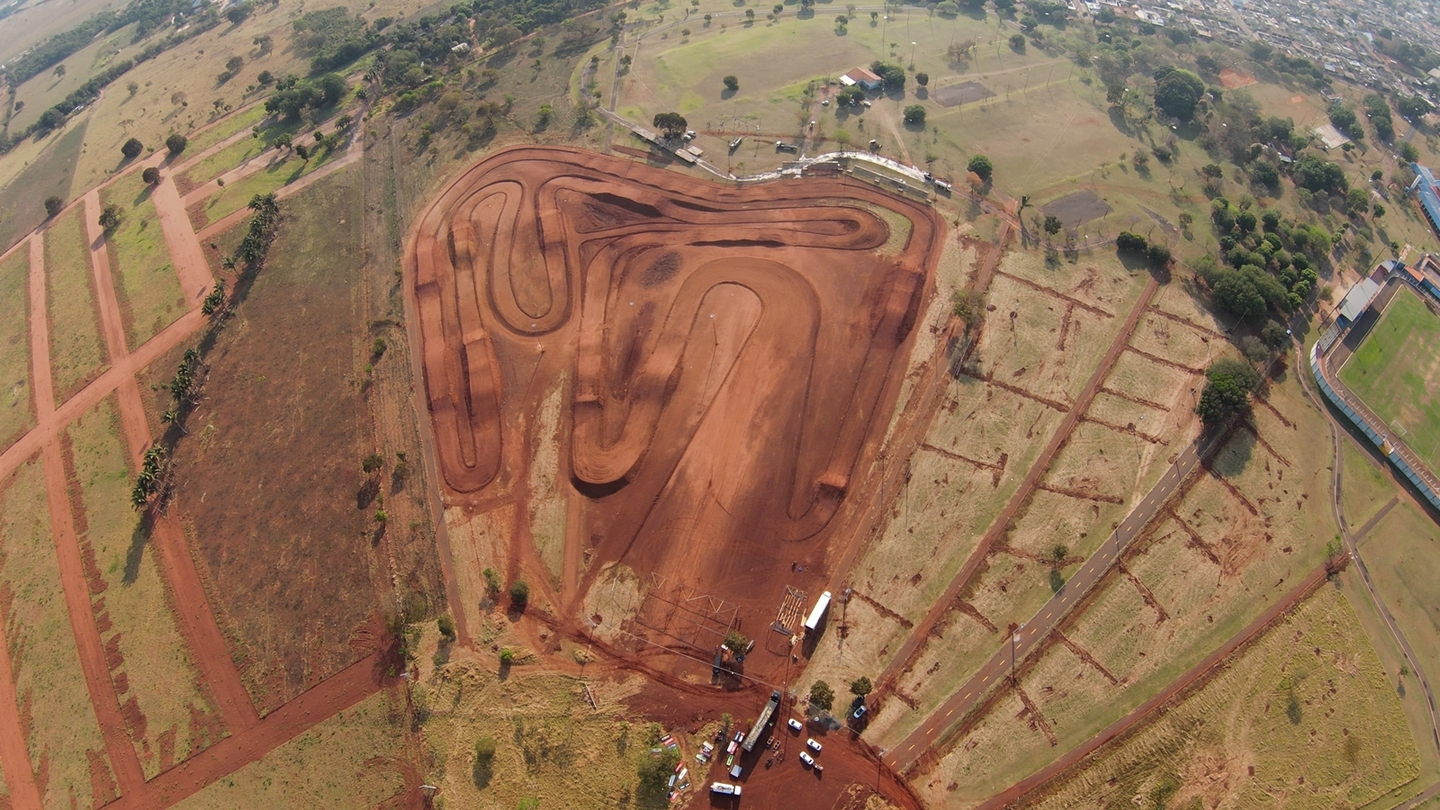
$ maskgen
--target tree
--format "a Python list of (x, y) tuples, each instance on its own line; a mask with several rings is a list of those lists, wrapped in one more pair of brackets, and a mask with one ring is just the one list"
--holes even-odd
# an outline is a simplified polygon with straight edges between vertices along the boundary
[(1364, 188), (1353, 188), (1347, 193), (1346, 200), (1347, 213), (1353, 217), (1357, 217), (1369, 212), (1370, 208), (1369, 191)]
[(165, 142), (167, 149), (171, 156), (176, 156), (183, 152), (188, 144), (188, 140), (185, 136), (178, 133), (172, 133), (167, 138)]
[(57, 196), (50, 196), (45, 199), (44, 206), (48, 217), (53, 217), (59, 214), (64, 207), (64, 203), (63, 199)]
[(921, 87), (927, 87), (930, 78), (926, 72), (917, 72), (915, 75), (915, 82)]
[(734, 653), (739, 654), (743, 654), (750, 640), (737, 630), (731, 630), (727, 634), (724, 640), (724, 645)]
[(1418, 161), (1419, 155), (1418, 149), (1411, 143), (1407, 141), (1400, 146), (1399, 153), (1402, 159), (1408, 163), (1414, 163)]
[(1172, 258), (1170, 249), (1165, 245), (1158, 243), (1153, 243), (1148, 246), (1146, 253), (1149, 260), (1152, 266), (1158, 269), (1163, 269), (1169, 266)]
[(688, 124), (687, 120), (677, 112), (663, 112), (656, 114), (652, 120), (653, 125), (667, 138), (673, 139), (682, 136), (686, 131)]
[(437, 618), (437, 628), (442, 637), (453, 640), (455, 636), (455, 628), (453, 618), (447, 614), (443, 614)]
[(530, 589), (527, 583), (522, 580), (516, 580), (510, 587), (509, 594), (512, 605), (518, 609), (523, 609), (527, 606), (530, 593)]
[(1018, 54), (1024, 54), (1026, 51), (1026, 41), (1024, 35), (1018, 33), (1011, 36), (1008, 41), (1009, 46), (1011, 50)]
[(1349, 188), (1343, 170), (1339, 165), (1314, 155), (1305, 155), (1294, 164), (1293, 173), (1297, 184), (1313, 192), (1325, 191), (1344, 192)]
[(308, 161), (310, 154), (309, 148), (302, 144), (294, 145), (294, 153), (303, 161)]
[(121, 208), (117, 205), (112, 204), (105, 207), (99, 216), (98, 222), (106, 236), (111, 235), (120, 225), (123, 221), (123, 213)]
[(147, 184), (152, 186), (158, 184), (161, 179), (159, 168), (151, 166), (145, 169), (142, 173), (142, 180)]
[(1260, 332), (1260, 338), (1267, 345), (1272, 348), (1278, 348), (1286, 343), (1290, 338), (1289, 331), (1282, 324), (1277, 321), (1272, 319), (1267, 322)]
[(250, 16), (253, 8), (249, 2), (243, 2), (234, 5), (225, 11), (225, 18), (233, 25), (238, 25)]
[(225, 67), (227, 73), (232, 74), (236, 73), (243, 68), (245, 61), (243, 57), (236, 55), (227, 60)]
[(638, 783), (636, 791), (640, 806), (666, 806), (669, 781), (680, 761), (680, 753), (678, 748), (661, 748), (660, 752), (645, 758), (638, 767)]
[(872, 62), (871, 70), (883, 79), (884, 88), (888, 91), (895, 92), (903, 91), (907, 77), (903, 67), (877, 60)]
[(1266, 302), (1253, 277), (1240, 271), (1227, 269), (1220, 272), (1216, 281), (1212, 286), (1212, 296), (1215, 303), (1222, 308), (1243, 319), (1249, 319), (1263, 314), (1266, 310)]
[(850, 693), (858, 697), (863, 697), (869, 694), (873, 689), (873, 685), (870, 679), (864, 675), (852, 681), (850, 685)]
[(330, 106), (341, 100), (349, 89), (344, 77), (336, 73), (328, 73), (321, 76), (316, 82), (316, 87), (320, 94), (322, 106)]
[(131, 137), (123, 144), (121, 149), (123, 157), (127, 160), (133, 159), (140, 155), (144, 149), (143, 143), (136, 138)]
[(1156, 71), (1155, 104), (1167, 114), (1184, 121), (1190, 120), (1198, 103), (1205, 91), (1204, 82), (1195, 74), (1186, 70), (1166, 67)]
[(808, 701), (811, 706), (822, 711), (828, 711), (832, 708), (835, 695), (833, 690), (824, 680), (817, 680), (811, 687), (808, 696)]
[(976, 155), (971, 157), (967, 163), (967, 171), (976, 175), (984, 183), (990, 183), (993, 175), (993, 166), (990, 160), (984, 155)]
[(738, 91), (739, 87), (738, 77), (731, 75), (727, 75), (722, 80), (725, 89), (732, 92)]
[(1242, 412), (1248, 407), (1249, 397), (1258, 388), (1261, 381), (1260, 375), (1250, 363), (1231, 358), (1223, 358), (1214, 362), (1206, 372), (1207, 381), (1196, 409), (1205, 425), (1212, 427), (1222, 422), (1232, 414)]
[(53, 75), (58, 79), (63, 78), (67, 75), (67, 68), (63, 63), (56, 66), (53, 71)]
[(1148, 249), (1148, 241), (1141, 235), (1126, 231), (1122, 231), (1116, 238), (1116, 242), (1117, 250), (1122, 253), (1142, 254)]
[(260, 56), (270, 53), (273, 47), (273, 39), (268, 35), (261, 35), (256, 37), (251, 41), (257, 48)]
[(484, 767), (489, 767), (492, 763), (496, 752), (497, 744), (493, 737), (486, 735), (478, 738), (475, 744), (475, 756), (477, 766)]
[(922, 105), (914, 104), (904, 108), (903, 115), (904, 123), (909, 126), (923, 127), (926, 119), (926, 110)]
[(1060, 219), (1052, 215), (1045, 215), (1043, 222), (1043, 228), (1046, 233), (1052, 235), (1056, 234), (1062, 229), (1063, 225)]

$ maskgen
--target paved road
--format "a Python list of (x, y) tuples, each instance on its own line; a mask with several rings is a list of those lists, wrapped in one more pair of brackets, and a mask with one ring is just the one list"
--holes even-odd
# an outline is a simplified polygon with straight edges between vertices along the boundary
[(1201, 458), (1199, 445), (1192, 444), (1177, 457), (1167, 472), (1102, 545), (1036, 615), (1023, 625), (1008, 644), (994, 654), (951, 699), (941, 706), (918, 728), (898, 744), (888, 755), (887, 763), (899, 770), (907, 769), (931, 747), (942, 734), (978, 703), (994, 687), (1010, 676), (1013, 666), (1025, 659), (1105, 575), (1185, 479), (1197, 469)]

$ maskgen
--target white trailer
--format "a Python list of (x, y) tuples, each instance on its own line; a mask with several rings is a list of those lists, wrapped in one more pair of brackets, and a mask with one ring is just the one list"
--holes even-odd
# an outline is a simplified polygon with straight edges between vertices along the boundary
[(829, 591), (825, 591), (820, 596), (804, 624), (806, 634), (815, 632), (827, 609), (830, 603), (832, 596)]

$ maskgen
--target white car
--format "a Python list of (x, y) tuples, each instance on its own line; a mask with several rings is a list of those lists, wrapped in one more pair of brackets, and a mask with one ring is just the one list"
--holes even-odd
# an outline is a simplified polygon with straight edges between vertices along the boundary
[(803, 751), (798, 754), (800, 760), (807, 766), (815, 766), (815, 760), (806, 752)]
[(794, 732), (800, 732), (803, 730), (803, 726), (801, 722), (793, 718), (788, 720), (788, 725)]
[(742, 792), (742, 786), (719, 782), (714, 782), (711, 786), (711, 791), (716, 794), (740, 796)]
[(806, 745), (818, 755), (822, 750), (822, 745), (812, 738), (807, 738)]

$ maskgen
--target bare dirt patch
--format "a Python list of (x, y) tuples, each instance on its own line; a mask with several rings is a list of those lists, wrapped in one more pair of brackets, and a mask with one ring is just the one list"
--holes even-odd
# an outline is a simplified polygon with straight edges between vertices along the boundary
[(1223, 88), (1228, 90), (1240, 88), (1255, 84), (1257, 80), (1254, 77), (1242, 72), (1227, 67), (1220, 70), (1219, 77)]
[(931, 98), (944, 107), (953, 107), (994, 97), (995, 93), (980, 83), (973, 81), (966, 81), (940, 88), (931, 92)]
[(1112, 212), (1112, 207), (1091, 190), (1086, 189), (1071, 193), (1041, 206), (1042, 212), (1048, 216), (1053, 216), (1059, 219), (1065, 228), (1072, 229), (1090, 221), (1102, 218)]

